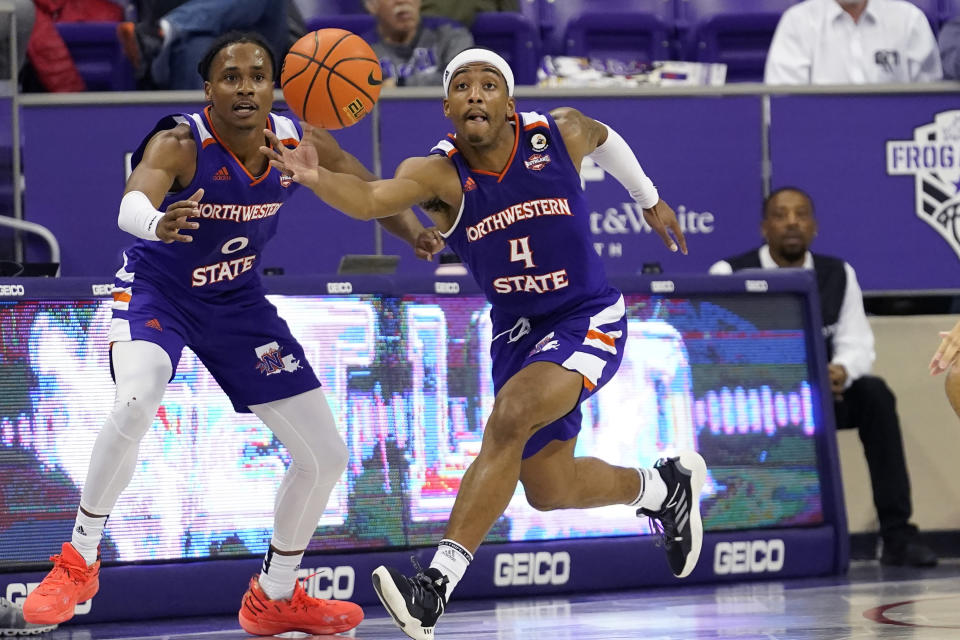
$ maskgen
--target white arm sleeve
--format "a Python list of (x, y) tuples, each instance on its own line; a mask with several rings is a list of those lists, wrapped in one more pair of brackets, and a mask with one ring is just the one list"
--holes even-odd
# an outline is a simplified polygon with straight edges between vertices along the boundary
[(118, 219), (119, 228), (133, 235), (146, 240), (159, 241), (156, 231), (157, 226), (164, 213), (156, 210), (146, 195), (139, 191), (131, 191), (123, 196), (120, 207)]
[(633, 200), (645, 209), (652, 208), (659, 200), (658, 191), (650, 179), (644, 172), (631, 148), (621, 136), (606, 124), (601, 123), (607, 130), (607, 139), (592, 152), (588, 156), (626, 188)]

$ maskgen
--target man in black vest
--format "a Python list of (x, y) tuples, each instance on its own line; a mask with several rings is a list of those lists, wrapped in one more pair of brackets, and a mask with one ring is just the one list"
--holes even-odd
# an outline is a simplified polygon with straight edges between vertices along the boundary
[(809, 247), (817, 232), (813, 203), (808, 194), (794, 186), (775, 190), (765, 201), (761, 229), (767, 243), (758, 249), (715, 263), (710, 269), (710, 274), (727, 274), (744, 269), (802, 268), (815, 270), (820, 297), (831, 387), (835, 398), (835, 413), (837, 429), (857, 427), (868, 464), (883, 543), (881, 563), (892, 565), (935, 566), (938, 559), (932, 550), (919, 542), (916, 527), (908, 522), (912, 513), (910, 489), (895, 398), (883, 379), (869, 375), (875, 356), (873, 334), (865, 313), (861, 291), (853, 268), (843, 260), (809, 252)]

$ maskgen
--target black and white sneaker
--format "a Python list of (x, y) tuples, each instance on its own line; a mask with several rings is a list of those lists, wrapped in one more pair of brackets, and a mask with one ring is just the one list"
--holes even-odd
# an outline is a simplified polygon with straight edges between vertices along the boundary
[(439, 570), (432, 568), (422, 569), (414, 557), (413, 562), (417, 572), (414, 577), (408, 577), (393, 568), (381, 566), (374, 570), (372, 577), (373, 586), (379, 598), (396, 623), (407, 636), (415, 640), (432, 640), (437, 619), (444, 613), (447, 578)]
[(660, 510), (656, 512), (642, 508), (637, 510), (637, 515), (649, 517), (653, 527), (662, 537), (670, 568), (676, 577), (683, 578), (690, 574), (697, 564), (702, 547), (703, 529), (699, 508), (700, 496), (706, 478), (706, 466), (702, 457), (694, 451), (687, 450), (674, 457), (657, 460), (654, 466), (667, 486), (667, 496)]

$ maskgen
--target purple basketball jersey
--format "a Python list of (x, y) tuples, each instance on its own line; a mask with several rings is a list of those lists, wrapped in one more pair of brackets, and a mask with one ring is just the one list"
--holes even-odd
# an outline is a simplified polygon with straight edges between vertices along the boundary
[[(247, 288), (260, 288), (257, 260), (267, 241), (276, 233), (278, 208), (292, 193), (297, 185), (270, 166), (262, 176), (252, 176), (220, 138), (211, 123), (208, 106), (202, 114), (183, 114), (165, 117), (143, 142), (133, 156), (133, 167), (140, 161), (146, 142), (157, 132), (184, 123), (190, 126), (197, 148), (197, 166), (193, 180), (180, 191), (168, 194), (160, 207), (161, 212), (174, 202), (186, 199), (202, 186), (205, 192), (200, 205), (199, 229), (180, 232), (194, 237), (191, 243), (167, 243), (139, 239), (124, 253), (125, 263), (121, 273), (133, 274), (164, 288), (184, 289), (188, 295), (210, 298), (232, 291)], [(286, 117), (270, 114), (268, 125), (286, 145), (295, 146), (302, 135), (298, 125)]]
[[(164, 198), (161, 210), (203, 188), (205, 192), (200, 204), (199, 229), (184, 231), (194, 238), (189, 244), (138, 240), (124, 255), (124, 266), (116, 273), (109, 342), (140, 340), (153, 342), (165, 350), (175, 373), (184, 346), (190, 347), (228, 395), (237, 411), (248, 412), (250, 406), (290, 397), (321, 386), (302, 349), (275, 308), (265, 297), (256, 268), (260, 251), (277, 230), (277, 210), (295, 186), (277, 170), (269, 167), (262, 176), (251, 176), (213, 129), (207, 113), (172, 116), (162, 119), (133, 156), (134, 167), (140, 160), (147, 141), (158, 131), (188, 123), (197, 147), (197, 168), (193, 181), (182, 190)], [(285, 144), (295, 145), (302, 135), (297, 125), (288, 118), (270, 114), (268, 124)]]
[(583, 195), (578, 167), (574, 167), (556, 124), (551, 116), (527, 111), (514, 117), (515, 143), (513, 155), (501, 174), (472, 170), (457, 149), (455, 137), (439, 142), (430, 152), (448, 156), (457, 168), (463, 190), (463, 203), (454, 227), (446, 234), (446, 242), (463, 260), (497, 312), (515, 317), (548, 315), (603, 297), (609, 299), (611, 291), (602, 262), (592, 245), (589, 223), (590, 210)]

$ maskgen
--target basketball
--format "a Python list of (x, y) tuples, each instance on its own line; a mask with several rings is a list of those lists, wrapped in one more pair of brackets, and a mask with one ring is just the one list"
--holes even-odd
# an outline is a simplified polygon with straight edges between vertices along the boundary
[(312, 125), (327, 129), (338, 129), (353, 125), (370, 112), (378, 99), (382, 82), (382, 74), (378, 58), (368, 43), (358, 36), (344, 29), (328, 28), (311, 32), (299, 39), (286, 54), (281, 73), (281, 86), (286, 103), (298, 117)]

